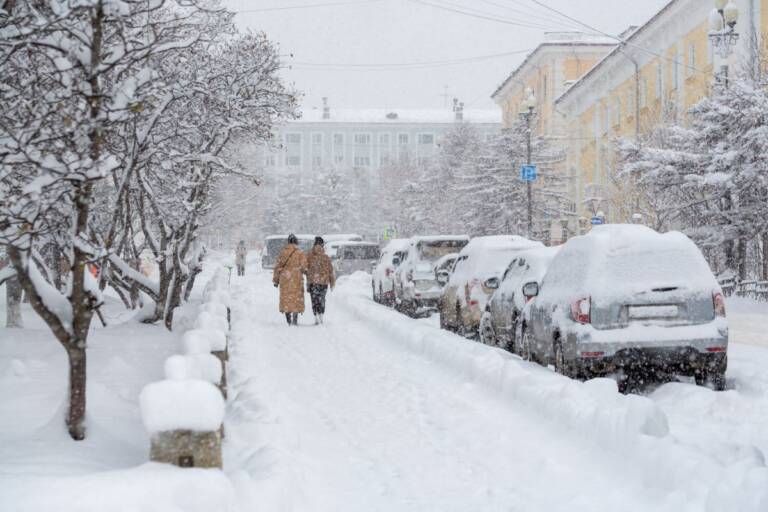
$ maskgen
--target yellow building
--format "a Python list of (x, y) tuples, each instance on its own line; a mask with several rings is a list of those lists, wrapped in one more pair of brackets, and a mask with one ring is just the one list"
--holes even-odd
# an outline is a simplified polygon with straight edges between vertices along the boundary
[[(535, 109), (536, 115), (533, 121), (536, 133), (546, 137), (551, 141), (554, 149), (566, 150), (560, 139), (565, 138), (566, 126), (561, 115), (556, 114), (555, 101), (568, 87), (579, 79), (612, 50), (616, 47), (616, 41), (609, 38), (576, 32), (554, 32), (545, 34), (545, 39), (506, 79), (493, 93), (492, 98), (502, 110), (503, 127), (508, 128), (519, 119), (520, 105), (530, 92), (534, 92), (536, 105)], [(566, 172), (565, 162), (557, 165), (556, 172)], [(548, 231), (541, 224), (539, 228), (544, 230), (541, 236), (548, 237)], [(559, 237), (558, 227), (553, 236)]]
[(640, 213), (644, 221), (653, 224), (653, 212), (646, 210), (630, 181), (617, 179), (616, 144), (623, 139), (639, 137), (650, 132), (658, 123), (665, 121), (684, 121), (685, 111), (708, 94), (715, 77), (726, 66), (732, 70), (750, 54), (750, 41), (760, 42), (768, 27), (768, 0), (736, 0), (741, 15), (735, 29), (741, 36), (730, 57), (722, 58), (714, 50), (709, 37), (709, 17), (715, 2), (708, 0), (672, 0), (648, 22), (621, 38), (622, 42), (555, 100), (554, 108), (566, 133), (567, 172), (575, 176), (569, 194), (578, 211), (578, 221), (570, 227), (578, 233), (588, 229), (590, 218), (602, 211), (607, 222), (629, 222)]

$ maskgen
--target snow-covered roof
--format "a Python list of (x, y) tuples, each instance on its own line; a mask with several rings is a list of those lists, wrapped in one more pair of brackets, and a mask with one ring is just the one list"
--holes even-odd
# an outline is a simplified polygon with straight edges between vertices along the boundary
[(416, 236), (411, 239), (416, 243), (425, 242), (429, 243), (431, 242), (454, 241), (464, 241), (468, 242), (470, 240), (469, 236), (465, 235), (426, 235), (424, 236)]
[(322, 236), (325, 242), (348, 241), (362, 241), (362, 236), (357, 234), (326, 234)]
[(469, 243), (460, 253), (466, 254), (478, 251), (511, 250), (521, 250), (539, 247), (543, 247), (543, 243), (530, 240), (524, 237), (517, 235), (496, 235), (492, 236), (484, 236), (471, 239)]
[[(330, 108), (330, 119), (323, 119), (323, 110), (318, 108), (304, 110), (300, 118), (287, 124), (306, 123), (375, 123), (396, 124), (419, 123), (429, 124), (433, 123), (440, 124), (455, 123), (455, 113), (450, 109), (411, 109), (393, 108), (389, 109), (377, 108), (352, 109), (342, 108)], [(463, 121), (477, 123), (501, 123), (501, 113), (497, 110), (463, 109)]]

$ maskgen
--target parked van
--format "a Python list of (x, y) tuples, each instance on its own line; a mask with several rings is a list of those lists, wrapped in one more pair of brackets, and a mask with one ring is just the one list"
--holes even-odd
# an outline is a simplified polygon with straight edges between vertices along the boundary
[(332, 258), (332, 260), (337, 276), (351, 274), (357, 271), (372, 272), (374, 266), (378, 261), (380, 257), (380, 249), (378, 244), (369, 242), (340, 242), (337, 249), (336, 253)]
[[(266, 237), (262, 254), (262, 268), (267, 269), (272, 269), (275, 265), (280, 252), (287, 243), (288, 235), (274, 235)], [(314, 235), (301, 234), (297, 236), (299, 243), (299, 248), (307, 254), (314, 244)]]

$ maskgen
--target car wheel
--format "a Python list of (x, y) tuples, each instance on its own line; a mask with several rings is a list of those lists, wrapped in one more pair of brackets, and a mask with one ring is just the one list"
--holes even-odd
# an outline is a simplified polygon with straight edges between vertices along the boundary
[(531, 335), (528, 329), (526, 329), (525, 325), (521, 323), (520, 328), (520, 337), (519, 354), (523, 360), (528, 361), (532, 361), (532, 352), (531, 348), (532, 344)]
[(486, 345), (493, 346), (497, 346), (497, 340), (490, 321), (485, 315), (481, 320), (479, 331), (479, 336), (480, 342)]
[(724, 391), (726, 388), (726, 383), (725, 372), (721, 370), (709, 370), (705, 368), (697, 371), (694, 374), (695, 381), (698, 386), (709, 387), (716, 391)]
[(570, 369), (565, 359), (563, 350), (562, 345), (559, 340), (556, 340), (553, 347), (554, 351), (554, 366), (556, 372), (567, 377), (571, 377)]

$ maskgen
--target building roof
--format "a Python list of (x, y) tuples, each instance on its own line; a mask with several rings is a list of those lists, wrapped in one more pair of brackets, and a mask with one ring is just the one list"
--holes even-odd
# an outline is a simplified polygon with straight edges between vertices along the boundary
[(675, 5), (680, 0), (671, 0), (650, 19), (645, 23), (639, 27), (630, 28), (619, 37), (623, 41), (599, 61), (586, 73), (582, 77), (576, 81), (567, 89), (563, 93), (560, 97), (555, 100), (555, 103), (559, 103), (574, 91), (583, 86), (582, 84), (601, 70), (605, 66), (607, 62), (615, 57), (619, 54), (626, 43), (631, 43), (651, 26)]
[[(330, 108), (330, 119), (323, 119), (323, 108), (306, 109), (298, 120), (290, 121), (289, 124), (302, 123), (382, 123), (391, 124), (422, 123), (426, 124), (435, 123), (455, 123), (455, 112), (448, 108), (444, 109), (406, 109), (396, 108), (390, 109), (372, 108), (358, 109)], [(499, 110), (485, 110), (463, 109), (463, 121), (477, 123), (493, 123), (497, 124), (501, 122)]]
[(587, 34), (580, 32), (550, 32), (545, 34), (545, 40), (534, 49), (518, 67), (514, 69), (510, 75), (498, 86), (491, 96), (491, 98), (495, 98), (510, 82), (515, 81), (517, 74), (518, 76), (530, 61), (545, 49), (556, 47), (615, 47), (617, 43), (615, 39), (599, 35)]

